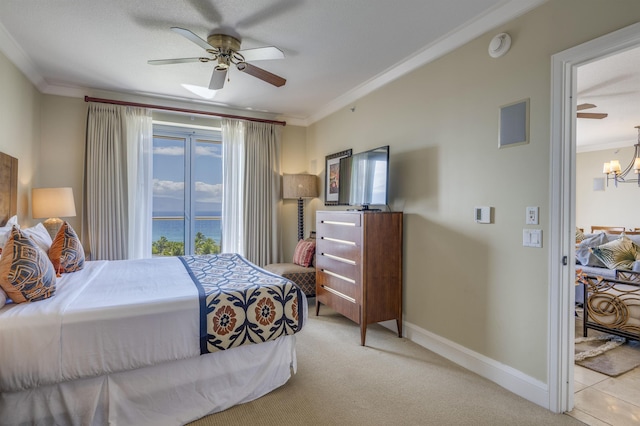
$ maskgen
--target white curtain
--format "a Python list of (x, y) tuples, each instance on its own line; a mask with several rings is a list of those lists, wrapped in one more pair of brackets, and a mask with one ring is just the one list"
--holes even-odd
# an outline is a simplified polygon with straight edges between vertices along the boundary
[(153, 176), (152, 171), (152, 161), (153, 129), (151, 111), (138, 108), (134, 109), (128, 108), (125, 114), (127, 137), (128, 202), (129, 208), (128, 214), (129, 222), (128, 259), (150, 258), (152, 253), (152, 208), (153, 204), (152, 183)]
[(238, 252), (252, 262), (262, 266), (269, 263), (277, 262), (279, 249), (278, 208), (280, 197), (280, 152), (281, 126), (264, 123), (228, 120), (223, 120), (223, 153), (224, 157), (223, 176), (223, 252)]
[(152, 124), (150, 110), (144, 109), (102, 104), (90, 103), (87, 124), (85, 171), (86, 229), (90, 255), (93, 260), (103, 259), (110, 260), (151, 257), (151, 166)]
[(235, 120), (223, 119), (222, 124), (223, 162), (223, 191), (222, 214), (222, 241), (221, 248), (222, 252), (245, 254), (243, 226), (244, 208), (243, 202), (244, 196), (244, 187), (243, 183), (244, 177), (244, 122)]

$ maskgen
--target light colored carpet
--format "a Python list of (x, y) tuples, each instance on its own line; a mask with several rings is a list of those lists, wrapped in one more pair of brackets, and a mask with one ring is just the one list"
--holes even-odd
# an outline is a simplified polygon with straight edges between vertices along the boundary
[(315, 316), (315, 308), (311, 304), (309, 321), (297, 339), (298, 371), (285, 385), (258, 399), (203, 418), (190, 424), (194, 426), (259, 424), (264, 425), (545, 425), (578, 425), (582, 423), (566, 415), (556, 415), (441, 357), (378, 325), (368, 326), (366, 347), (360, 346), (359, 326), (322, 305), (319, 318)]

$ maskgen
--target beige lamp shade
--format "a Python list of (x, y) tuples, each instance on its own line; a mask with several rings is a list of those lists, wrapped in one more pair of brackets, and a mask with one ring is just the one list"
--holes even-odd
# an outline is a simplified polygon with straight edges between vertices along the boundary
[(286, 199), (314, 198), (318, 196), (317, 176), (309, 174), (285, 174), (283, 177), (283, 198)]
[(72, 188), (68, 187), (62, 187), (60, 188), (36, 188), (32, 189), (32, 218), (74, 217), (76, 217), (76, 211)]

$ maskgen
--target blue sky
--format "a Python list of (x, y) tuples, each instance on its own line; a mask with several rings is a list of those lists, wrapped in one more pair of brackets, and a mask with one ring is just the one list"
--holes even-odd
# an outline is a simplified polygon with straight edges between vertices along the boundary
[[(154, 138), (153, 175), (153, 192), (154, 196), (153, 207), (154, 215), (183, 212), (184, 208), (184, 141), (179, 139)], [(222, 199), (222, 156), (220, 143), (196, 142), (196, 149), (195, 169), (196, 207), (197, 214), (219, 213)]]

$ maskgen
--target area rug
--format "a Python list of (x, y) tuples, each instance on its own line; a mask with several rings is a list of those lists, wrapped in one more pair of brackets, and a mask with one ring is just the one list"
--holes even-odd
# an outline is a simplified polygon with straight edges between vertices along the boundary
[(640, 342), (633, 340), (628, 340), (609, 335), (598, 335), (583, 341), (584, 338), (576, 338), (575, 349), (576, 364), (612, 377), (616, 377), (640, 366)]

